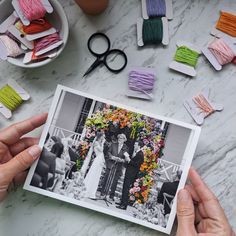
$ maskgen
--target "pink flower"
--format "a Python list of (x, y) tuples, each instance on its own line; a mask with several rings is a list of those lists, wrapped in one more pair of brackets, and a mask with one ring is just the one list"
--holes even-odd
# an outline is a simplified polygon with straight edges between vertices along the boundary
[(86, 138), (89, 138), (87, 139), (91, 138), (91, 134), (89, 133), (87, 133), (86, 136)]
[(139, 185), (136, 181), (134, 184), (134, 187), (138, 187)]
[(136, 192), (140, 191), (140, 187), (134, 187), (134, 191)]
[(130, 196), (130, 200), (133, 201), (135, 200), (135, 197), (134, 196)]
[(134, 189), (132, 187), (129, 191), (130, 194), (133, 194), (134, 193)]

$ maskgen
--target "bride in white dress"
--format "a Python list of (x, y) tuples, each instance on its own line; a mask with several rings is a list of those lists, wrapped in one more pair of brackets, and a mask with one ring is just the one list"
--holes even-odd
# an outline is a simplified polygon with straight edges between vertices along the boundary
[(95, 157), (93, 162), (84, 180), (84, 183), (86, 188), (86, 192), (85, 197), (91, 198), (92, 199), (96, 199), (96, 194), (99, 183), (99, 182), (103, 168), (105, 164), (104, 154), (103, 151), (104, 147), (105, 137), (104, 133), (100, 132), (98, 134), (97, 132), (96, 140), (93, 145), (93, 150), (95, 154)]

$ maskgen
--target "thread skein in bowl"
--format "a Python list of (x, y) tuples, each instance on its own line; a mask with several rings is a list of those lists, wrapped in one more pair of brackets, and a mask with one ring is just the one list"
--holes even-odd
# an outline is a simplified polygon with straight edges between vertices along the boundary
[[(64, 48), (67, 42), (69, 34), (69, 26), (67, 17), (62, 7), (58, 1), (56, 0), (50, 0), (50, 2), (54, 10), (53, 13), (47, 15), (46, 17), (53, 26), (54, 27), (58, 30), (59, 30), (59, 34), (62, 40), (63, 40), (63, 44), (59, 49), (57, 53), (57, 56), (51, 59), (46, 59), (42, 61), (28, 64), (24, 64), (23, 61), (23, 57), (25, 56), (21, 56), (17, 58), (8, 58), (7, 61), (12, 64), (20, 67), (27, 68), (34, 68), (43, 66), (49, 63), (55, 59), (60, 55)], [(8, 17), (13, 13), (14, 9), (11, 3), (12, 2), (8, 0), (4, 0), (1, 2), (0, 0), (0, 24)]]

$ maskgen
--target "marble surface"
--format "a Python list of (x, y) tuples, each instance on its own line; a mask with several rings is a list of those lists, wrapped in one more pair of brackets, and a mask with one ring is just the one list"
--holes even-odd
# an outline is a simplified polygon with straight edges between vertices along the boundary
[[(4, 62), (0, 62), (0, 86), (4, 85), (7, 79), (14, 79), (31, 93), (32, 99), (15, 112), (13, 119), (7, 121), (1, 116), (0, 121), (1, 128), (40, 112), (48, 111), (57, 84), (61, 84), (105, 98), (125, 104), (170, 117), (190, 123), (194, 123), (182, 104), (185, 97), (193, 95), (206, 87), (211, 87), (213, 99), (224, 104), (224, 111), (213, 115), (205, 121), (193, 164), (219, 199), (232, 225), (236, 231), (236, 207), (235, 203), (236, 189), (236, 112), (235, 108), (236, 100), (236, 67), (232, 65), (225, 66), (221, 72), (215, 72), (204, 57), (200, 58), (197, 68), (198, 76), (192, 79), (186, 76), (170, 71), (168, 65), (174, 55), (176, 48), (175, 44), (177, 40), (186, 40), (201, 47), (207, 44), (211, 37), (208, 33), (218, 19), (220, 9), (229, 8), (236, 11), (236, 0), (216, 0), (212, 1), (198, 0), (174, 0), (174, 20), (170, 22), (170, 45), (165, 48), (161, 46), (138, 49), (136, 42), (136, 20), (141, 14), (140, 0), (111, 0), (109, 7), (103, 15), (96, 17), (89, 17), (83, 14), (72, 0), (60, 0), (68, 17), (70, 25), (70, 35), (68, 44), (60, 57), (50, 64), (42, 68), (27, 70), (16, 67)], [(134, 224), (75, 206), (25, 191), (20, 188), (11, 194), (6, 201), (0, 204), (0, 235), (9, 236), (28, 236), (93, 235), (106, 236), (110, 235), (149, 236), (162, 234)], [(104, 32), (110, 37), (113, 47), (124, 49), (128, 56), (129, 60), (127, 68), (120, 75), (114, 75), (107, 71), (105, 67), (101, 68), (91, 75), (84, 79), (82, 75), (94, 59), (88, 51), (86, 44), (88, 37), (97, 30)], [(158, 79), (156, 85), (154, 102), (149, 102), (129, 99), (124, 95), (127, 84), (127, 74), (132, 66), (149, 66), (154, 68)], [(175, 226), (172, 234), (175, 235)]]

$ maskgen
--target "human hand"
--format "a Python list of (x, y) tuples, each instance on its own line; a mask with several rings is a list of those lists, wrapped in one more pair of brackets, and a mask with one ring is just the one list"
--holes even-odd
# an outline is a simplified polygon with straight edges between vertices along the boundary
[(120, 158), (119, 157), (115, 157), (116, 162), (120, 162)]
[(114, 161), (116, 161), (116, 157), (115, 156), (111, 156), (110, 159)]
[(176, 236), (186, 236), (184, 235), (193, 236), (236, 236), (232, 229), (223, 210), (214, 194), (209, 189), (195, 170), (192, 167), (189, 172), (189, 179), (192, 185), (187, 185), (184, 190), (180, 190), (177, 201), (177, 209), (178, 227)]
[(33, 117), (24, 121), (17, 123), (6, 128), (0, 131), (0, 201), (4, 199), (7, 194), (7, 191), (11, 183), (13, 183), (17, 185), (24, 182), (27, 174), (26, 170), (30, 167), (35, 160), (40, 156), (41, 150), (39, 146), (37, 145), (39, 140), (38, 138), (26, 137), (21, 137), (24, 135), (44, 124), (47, 118), (47, 114), (41, 114)]
[(126, 162), (130, 162), (131, 160), (129, 156), (125, 156), (125, 160)]
[(123, 162), (125, 161), (121, 158), (114, 156), (114, 160), (119, 163)]
[(130, 156), (128, 152), (125, 152), (124, 155), (127, 159), (129, 156)]

